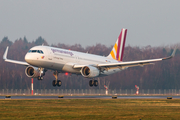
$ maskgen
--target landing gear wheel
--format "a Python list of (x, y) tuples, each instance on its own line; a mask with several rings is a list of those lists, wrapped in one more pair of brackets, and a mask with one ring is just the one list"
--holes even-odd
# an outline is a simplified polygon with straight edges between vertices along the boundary
[(89, 86), (92, 87), (93, 86), (93, 82), (95, 81), (91, 80), (89, 82)]
[(38, 77), (37, 79), (39, 80), (43, 80), (43, 77), (39, 76)]
[(61, 80), (58, 80), (57, 82), (57, 86), (60, 87), (62, 83)]
[(54, 71), (53, 75), (55, 78), (55, 80), (53, 80), (52, 85), (55, 86), (57, 85), (59, 88), (62, 84), (63, 83), (59, 80), (58, 79), (58, 71)]
[(98, 81), (96, 80), (94, 80), (94, 86), (97, 87), (98, 85)]
[(53, 80), (52, 84), (55, 88), (56, 84), (56, 82), (57, 81)]
[(39, 76), (38, 77), (37, 79), (39, 80), (43, 80), (43, 77)]

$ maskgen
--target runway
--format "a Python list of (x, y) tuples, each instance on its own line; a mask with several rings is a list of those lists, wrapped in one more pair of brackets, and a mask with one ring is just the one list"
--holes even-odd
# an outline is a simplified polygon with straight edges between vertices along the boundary
[[(112, 99), (112, 96), (62, 96), (64, 97), (60, 96), (11, 96), (11, 98), (6, 98), (6, 96), (0, 96), (0, 99)], [(180, 96), (117, 96), (117, 99), (167, 99), (167, 97), (172, 97), (174, 99), (180, 99)]]

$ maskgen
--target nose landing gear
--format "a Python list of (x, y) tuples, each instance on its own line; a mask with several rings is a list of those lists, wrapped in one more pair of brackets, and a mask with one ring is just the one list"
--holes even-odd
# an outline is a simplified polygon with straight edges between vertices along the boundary
[(38, 76), (37, 80), (38, 79), (39, 80), (43, 80), (43, 77), (42, 76)]
[(38, 80), (43, 80), (43, 76), (45, 75), (46, 70), (43, 68), (38, 68), (40, 71), (40, 76), (37, 77)]

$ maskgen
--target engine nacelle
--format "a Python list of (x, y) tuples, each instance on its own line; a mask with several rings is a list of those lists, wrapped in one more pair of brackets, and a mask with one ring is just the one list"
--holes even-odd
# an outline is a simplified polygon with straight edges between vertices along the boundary
[(25, 70), (25, 74), (29, 77), (34, 78), (38, 78), (36, 77), (40, 76), (40, 70), (36, 67), (28, 66)]
[(86, 66), (82, 68), (81, 71), (82, 76), (86, 77), (91, 78), (99, 76), (100, 72), (96, 67), (90, 66)]

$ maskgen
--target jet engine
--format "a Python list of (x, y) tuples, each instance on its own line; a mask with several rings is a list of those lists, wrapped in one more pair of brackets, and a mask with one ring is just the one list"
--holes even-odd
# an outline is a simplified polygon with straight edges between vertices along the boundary
[(82, 68), (81, 71), (82, 76), (90, 78), (99, 76), (100, 72), (96, 67), (90, 66), (86, 66)]
[(25, 70), (25, 74), (29, 77), (34, 78), (38, 78), (36, 77), (40, 76), (40, 70), (36, 67), (28, 66)]

